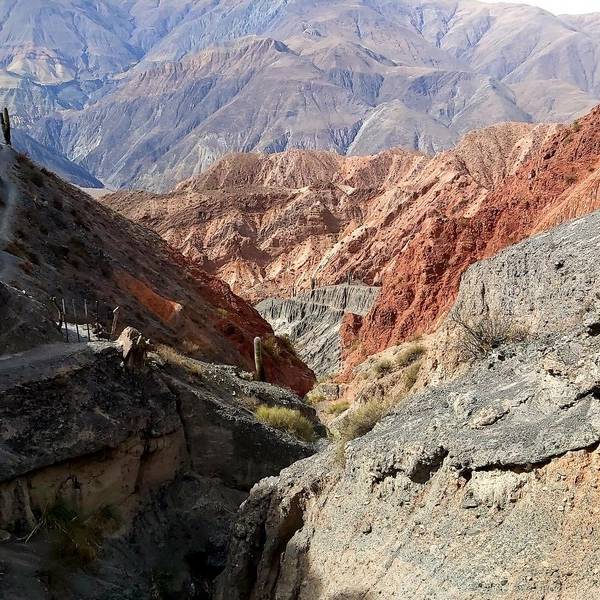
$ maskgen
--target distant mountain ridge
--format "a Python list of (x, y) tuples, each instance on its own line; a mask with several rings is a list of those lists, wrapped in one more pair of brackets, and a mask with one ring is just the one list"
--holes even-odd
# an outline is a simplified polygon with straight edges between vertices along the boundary
[(512, 4), (491, 5), (469, 0), (337, 0), (319, 4), (308, 0), (163, 0), (90, 1), (52, 0), (48, 2), (0, 0), (0, 100), (16, 111), (16, 123), (46, 147), (75, 162), (111, 187), (142, 187), (162, 191), (203, 170), (222, 155), (232, 151), (276, 152), (295, 148), (331, 150), (341, 154), (371, 154), (396, 146), (432, 153), (451, 147), (468, 131), (502, 121), (542, 122), (567, 121), (584, 113), (600, 101), (600, 14), (560, 17), (534, 7)]

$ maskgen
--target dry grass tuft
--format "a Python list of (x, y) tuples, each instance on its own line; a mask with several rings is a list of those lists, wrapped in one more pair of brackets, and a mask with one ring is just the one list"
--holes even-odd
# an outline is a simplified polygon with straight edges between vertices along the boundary
[(404, 371), (402, 376), (404, 385), (406, 392), (409, 392), (415, 386), (422, 364), (421, 359), (409, 365)]
[(321, 392), (313, 388), (305, 397), (305, 401), (309, 404), (314, 407), (326, 401), (327, 399), (325, 395)]
[(205, 374), (202, 366), (198, 361), (183, 355), (173, 348), (165, 345), (159, 345), (156, 350), (157, 354), (161, 357), (164, 362), (174, 367), (183, 369), (190, 374), (201, 377)]
[(506, 315), (488, 315), (475, 323), (468, 322), (458, 315), (451, 315), (451, 320), (459, 326), (461, 333), (457, 341), (457, 348), (462, 359), (469, 361), (473, 361), (481, 359), (497, 348), (508, 343), (521, 342), (527, 338), (527, 332), (521, 328), (517, 327), (510, 317)]
[(326, 410), (327, 414), (334, 415), (339, 415), (347, 410), (350, 406), (349, 402), (345, 401), (339, 401), (329, 406)]
[(384, 401), (376, 400), (372, 399), (363, 404), (349, 414), (340, 428), (340, 443), (343, 445), (352, 440), (361, 437), (371, 431), (374, 427), (383, 417), (387, 415), (396, 402)]
[(266, 337), (263, 341), (263, 347), (266, 353), (275, 359), (280, 358), (282, 354), (286, 353), (286, 352), (297, 358), (298, 356), (297, 352), (291, 340), (288, 335), (278, 336), (274, 336), (273, 335)]
[(426, 347), (422, 344), (418, 343), (414, 343), (405, 348), (396, 355), (395, 362), (398, 367), (405, 368), (420, 360), (426, 354)]
[(30, 535), (30, 537), (40, 530), (47, 531), (51, 539), (51, 548), (53, 557), (63, 565), (73, 568), (81, 568), (94, 561), (97, 557), (102, 545), (105, 536), (116, 531), (121, 525), (121, 518), (112, 506), (106, 506), (86, 518), (61, 500), (57, 500), (53, 505), (44, 511), (36, 528)]
[(283, 407), (273, 407), (265, 405), (260, 405), (256, 411), (256, 416), (259, 421), (269, 426), (286, 432), (304, 441), (314, 441), (315, 437), (314, 427), (310, 421), (304, 416), (299, 411)]
[(393, 370), (393, 364), (391, 360), (386, 358), (384, 358), (377, 361), (373, 366), (373, 370), (376, 375), (380, 377), (385, 375), (389, 373)]

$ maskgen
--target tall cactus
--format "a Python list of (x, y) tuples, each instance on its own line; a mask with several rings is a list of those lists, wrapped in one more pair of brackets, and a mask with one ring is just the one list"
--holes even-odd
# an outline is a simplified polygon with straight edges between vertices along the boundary
[(10, 117), (9, 112), (6, 106), (1, 114), (0, 112), (0, 122), (2, 129), (5, 142), (7, 145), (12, 146), (11, 128)]
[(259, 381), (264, 381), (264, 368), (263, 363), (262, 344), (260, 336), (254, 339), (254, 356), (255, 360), (256, 380)]

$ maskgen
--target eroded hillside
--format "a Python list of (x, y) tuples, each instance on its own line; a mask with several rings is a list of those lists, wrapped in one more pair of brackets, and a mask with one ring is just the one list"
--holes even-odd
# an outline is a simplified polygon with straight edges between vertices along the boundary
[[(1, 173), (0, 194), (0, 279), (11, 286), (27, 292), (53, 312), (51, 297), (66, 298), (68, 305), (75, 299), (81, 312), (84, 298), (93, 306), (98, 300), (104, 309), (121, 307), (120, 323), (137, 327), (156, 342), (166, 343), (182, 348), (200, 358), (242, 366), (250, 371), (253, 364), (253, 338), (260, 335), (266, 340), (273, 337), (272, 329), (253, 308), (233, 293), (227, 285), (205, 273), (195, 261), (183, 257), (152, 232), (123, 218), (50, 173), (41, 170), (25, 157), (4, 146), (0, 150)], [(270, 380), (283, 382), (303, 393), (310, 389), (314, 379), (311, 372), (282, 345), (277, 357), (265, 355), (267, 376)]]
[(349, 277), (369, 285), (381, 285), (382, 291), (372, 310), (363, 317), (348, 317), (342, 328), (345, 363), (352, 366), (373, 354), (414, 335), (433, 331), (453, 303), (462, 274), (469, 265), (531, 235), (600, 207), (598, 184), (600, 109), (596, 109), (570, 126), (503, 124), (467, 134), (455, 149), (432, 157), (396, 150), (369, 157), (346, 158), (324, 153), (291, 152), (278, 155), (233, 155), (224, 159), (200, 177), (180, 185), (174, 192), (163, 196), (123, 192), (103, 199), (114, 209), (155, 229), (176, 248), (203, 261), (204, 267), (230, 283), (237, 293), (254, 301), (270, 297), (288, 297), (311, 286), (339, 284)]
[(0, 1), (0, 97), (15, 115), (15, 123), (44, 146), (33, 148), (39, 161), (53, 152), (75, 162), (112, 188), (171, 189), (178, 181), (199, 173), (228, 151), (276, 152), (296, 148), (333, 151), (349, 155), (372, 154), (397, 145), (434, 153), (454, 146), (467, 131), (505, 121), (542, 122), (571, 120), (593, 107), (600, 97), (596, 56), (600, 53), (595, 15), (565, 18), (529, 5), (498, 5), (465, 0), (357, 0), (310, 1), (202, 0), (145, 0), (88, 2), (55, 0), (51, 3)]

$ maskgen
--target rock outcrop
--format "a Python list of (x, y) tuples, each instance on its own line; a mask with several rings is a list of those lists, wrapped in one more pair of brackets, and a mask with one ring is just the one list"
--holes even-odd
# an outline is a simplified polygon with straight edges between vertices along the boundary
[(54, 319), (55, 315), (51, 315), (47, 307), (33, 299), (24, 292), (6, 285), (0, 281), (0, 355), (24, 351), (41, 344), (62, 341), (62, 336)]
[(463, 376), (431, 386), (402, 403), (370, 433), (346, 445), (343, 465), (332, 450), (300, 462), (257, 485), (242, 507), (218, 598), (237, 600), (262, 597), (307, 599), (424, 597), (465, 599), (580, 598), (599, 594), (600, 584), (596, 563), (600, 554), (600, 535), (595, 524), (600, 464), (600, 364), (600, 274), (598, 265), (600, 212), (528, 240), (468, 269), (454, 310), (468, 320), (508, 318), (527, 330), (521, 341), (507, 341), (476, 362)]
[[(289, 391), (244, 379), (239, 369), (183, 359), (165, 362), (156, 354), (146, 371), (133, 374), (122, 367), (120, 350), (112, 343), (70, 344), (48, 344), (0, 361), (0, 529), (4, 538), (0, 546), (0, 588), (3, 597), (19, 600), (44, 600), (55, 597), (80, 599), (151, 597), (159, 579), (162, 594), (180, 593), (187, 597), (204, 597), (224, 562), (232, 516), (255, 482), (314, 452), (314, 446), (258, 422), (252, 411), (261, 404), (299, 409), (320, 430), (313, 411)], [(85, 567), (90, 556), (79, 555), (80, 563), (70, 564), (65, 548), (58, 545), (48, 515), (64, 504), (88, 522), (102, 510), (118, 516), (118, 531), (106, 532), (90, 569)]]
[[(202, 359), (237, 365), (250, 370), (254, 361), (252, 345), (254, 336), (273, 337), (272, 329), (251, 306), (235, 295), (226, 284), (206, 274), (194, 260), (183, 257), (151, 231), (129, 221), (31, 162), (8, 147), (2, 145), (0, 152), (2, 171), (0, 186), (0, 280), (20, 290), (24, 290), (44, 306), (51, 308), (50, 297), (66, 298), (69, 313), (75, 300), (81, 317), (84, 298), (91, 307), (98, 301), (101, 308), (99, 317), (109, 331), (113, 307), (120, 306), (120, 325), (132, 325), (155, 341), (175, 346)], [(283, 348), (277, 360), (267, 356), (266, 370), (269, 381), (284, 383), (301, 393), (309, 391), (315, 377), (295, 356)]]
[(355, 284), (344, 284), (337, 286), (324, 287), (301, 293), (289, 299), (281, 299), (273, 298), (262, 301), (256, 307), (263, 318), (270, 323), (277, 335), (287, 336), (298, 352), (303, 361), (320, 377), (337, 373), (342, 368), (342, 358), (340, 338), (340, 327), (345, 315), (350, 314), (361, 316), (366, 314), (375, 301), (379, 292), (379, 288)]

